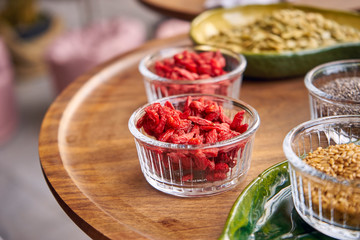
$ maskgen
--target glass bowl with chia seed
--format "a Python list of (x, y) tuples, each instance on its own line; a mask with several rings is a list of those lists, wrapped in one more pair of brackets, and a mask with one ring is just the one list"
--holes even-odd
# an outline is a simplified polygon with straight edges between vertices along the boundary
[(316, 67), (307, 73), (305, 77), (305, 84), (309, 92), (309, 96), (311, 113), (311, 119), (328, 116), (343, 115), (360, 115), (360, 59), (351, 59), (349, 60), (345, 60), (330, 62)]
[(339, 239), (360, 239), (360, 117), (355, 115), (342, 115), (340, 116), (332, 116), (313, 119), (297, 126), (290, 131), (285, 138), (283, 144), (283, 150), (288, 161), (289, 165), (289, 172), (291, 184), (292, 196), (295, 208), (303, 220), (319, 231), (329, 236)]

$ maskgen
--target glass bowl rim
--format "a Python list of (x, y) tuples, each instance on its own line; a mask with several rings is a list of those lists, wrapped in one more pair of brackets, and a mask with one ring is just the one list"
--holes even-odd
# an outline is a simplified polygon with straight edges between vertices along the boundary
[(356, 123), (360, 123), (360, 115), (338, 115), (336, 116), (330, 116), (319, 118), (313, 119), (302, 123), (291, 129), (285, 137), (283, 143), (283, 149), (285, 156), (288, 160), (289, 164), (296, 168), (296, 171), (304, 173), (314, 177), (320, 178), (320, 179), (349, 186), (357, 186), (357, 188), (360, 188), (360, 180), (346, 180), (348, 179), (343, 180), (329, 175), (314, 168), (307, 164), (292, 150), (291, 146), (291, 142), (294, 137), (299, 131), (311, 128), (312, 127), (321, 125), (333, 122), (335, 120), (342, 122)]
[[(260, 118), (258, 112), (253, 107), (246, 103), (240, 100), (222, 95), (194, 93), (195, 94), (188, 94), (174, 95), (167, 97), (159, 99), (150, 103), (144, 105), (135, 110), (131, 116), (128, 122), (128, 127), (133, 136), (138, 140), (148, 145), (169, 149), (176, 150), (191, 150), (208, 149), (228, 146), (237, 143), (246, 139), (255, 134), (260, 124)], [(217, 98), (235, 103), (240, 106), (246, 111), (253, 116), (254, 120), (245, 132), (235, 137), (222, 141), (209, 144), (192, 145), (182, 144), (178, 144), (170, 143), (159, 141), (148, 136), (139, 131), (135, 125), (135, 117), (144, 109), (148, 106), (154, 103), (158, 103), (167, 101), (176, 98), (182, 98), (186, 99), (188, 96), (195, 97), (210, 97)]]
[[(225, 48), (216, 47), (209, 45), (180, 45), (182, 46), (170, 47), (161, 49), (149, 54), (142, 58), (139, 64), (138, 68), (141, 74), (152, 81), (157, 81), (167, 83), (183, 85), (188, 84), (203, 84), (220, 82), (225, 80), (229, 80), (239, 74), (242, 74), (245, 70), (247, 63), (246, 59), (243, 55), (230, 50)], [(162, 77), (156, 74), (149, 70), (146, 66), (146, 62), (150, 60), (152, 57), (161, 53), (161, 51), (172, 50), (177, 50), (181, 51), (187, 49), (196, 50), (196, 49), (208, 51), (220, 50), (223, 53), (225, 53), (232, 57), (236, 57), (239, 62), (239, 64), (236, 68), (229, 72), (225, 74), (215, 77), (211, 77), (206, 79), (190, 80), (176, 80)]]
[(325, 69), (334, 67), (342, 65), (347, 66), (359, 66), (359, 70), (360, 68), (360, 59), (346, 59), (348, 60), (343, 60), (333, 61), (319, 65), (310, 70), (305, 76), (304, 83), (305, 81), (305, 85), (308, 90), (310, 94), (314, 95), (323, 100), (345, 104), (360, 104), (360, 101), (351, 100), (339, 98), (337, 98), (325, 92), (314, 86), (312, 80), (315, 74)]

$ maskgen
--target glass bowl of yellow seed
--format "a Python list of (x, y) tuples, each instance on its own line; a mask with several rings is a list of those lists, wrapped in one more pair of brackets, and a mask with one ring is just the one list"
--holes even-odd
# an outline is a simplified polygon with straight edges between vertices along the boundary
[(342, 115), (340, 116), (332, 116), (314, 119), (297, 126), (290, 131), (285, 138), (283, 144), (283, 149), (289, 163), (289, 172), (291, 183), (293, 201), (296, 209), (303, 220), (319, 231), (329, 236), (340, 239), (360, 239), (360, 115)]

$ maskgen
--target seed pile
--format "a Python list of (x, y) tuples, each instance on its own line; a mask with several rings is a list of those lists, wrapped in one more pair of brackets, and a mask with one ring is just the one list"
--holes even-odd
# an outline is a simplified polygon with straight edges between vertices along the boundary
[[(303, 175), (303, 184), (304, 188), (302, 191), (304, 194), (305, 204), (312, 209), (314, 213), (337, 224), (350, 226), (359, 228), (360, 224), (359, 218), (360, 214), (360, 192), (358, 187), (352, 185), (348, 186), (331, 182), (319, 181), (315, 181)], [(309, 165), (327, 174), (341, 179), (354, 180), (360, 180), (360, 146), (353, 143), (348, 144), (342, 144), (329, 146), (328, 148), (319, 148), (311, 153), (308, 154), (303, 160)]]
[(296, 9), (282, 9), (261, 17), (257, 19), (253, 22), (244, 26), (237, 26), (231, 29), (222, 30), (217, 34), (210, 37), (207, 41), (210, 44), (214, 44), (218, 46), (227, 47), (239, 52), (252, 52), (256, 53), (263, 52), (269, 52), (294, 51), (324, 47), (344, 42), (356, 42), (360, 41), (360, 30), (349, 26), (342, 25), (330, 19), (325, 18), (321, 13), (307, 12)]
[(339, 78), (329, 82), (319, 88), (319, 89), (328, 94), (338, 99), (357, 101), (360, 101), (360, 77), (349, 77), (345, 78)]
[(353, 143), (348, 144), (344, 144), (332, 145), (327, 148), (319, 148), (306, 156), (304, 160), (307, 164), (331, 176), (344, 178), (349, 180), (360, 179), (360, 146)]
[[(360, 77), (344, 77), (342, 78), (338, 78), (328, 82), (322, 86), (319, 87), (319, 89), (337, 99), (342, 100), (347, 100), (360, 102)], [(360, 104), (355, 104), (343, 102), (339, 102), (339, 104), (334, 104), (330, 102), (314, 99), (314, 105), (317, 106), (315, 110), (318, 117), (340, 115), (356, 115), (360, 114)]]

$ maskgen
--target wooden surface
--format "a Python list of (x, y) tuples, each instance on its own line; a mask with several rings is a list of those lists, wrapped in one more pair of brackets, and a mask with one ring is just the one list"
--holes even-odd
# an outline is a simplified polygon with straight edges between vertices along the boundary
[[(178, 18), (186, 20), (191, 20), (206, 9), (204, 5), (207, 0), (171, 0), (167, 1), (163, 0), (138, 0), (143, 4), (151, 9), (167, 16)], [(288, 2), (296, 4), (308, 5), (316, 7), (330, 8), (345, 10), (360, 10), (360, 0), (316, 0), (318, 1), (310, 0), (292, 0)]]
[(194, 18), (199, 14), (205, 10), (204, 5), (205, 0), (149, 0), (139, 0), (139, 2), (153, 10), (167, 16), (181, 19), (186, 20), (191, 20)]
[(302, 78), (265, 81), (244, 79), (241, 90), (241, 99), (256, 108), (261, 118), (261, 123), (255, 139), (251, 167), (245, 181), (232, 190), (215, 196), (198, 198), (181, 198), (167, 195), (156, 190), (147, 183), (141, 172), (133, 138), (128, 129), (128, 119), (134, 110), (147, 102), (141, 76), (138, 72), (137, 66), (141, 57), (159, 48), (177, 45), (189, 42), (186, 36), (150, 42), (140, 48), (102, 65), (78, 79), (59, 96), (50, 107), (43, 121), (39, 139), (39, 152), (42, 169), (49, 186), (60, 205), (77, 225), (91, 237), (98, 239), (217, 239), (221, 233), (231, 207), (245, 186), (265, 169), (285, 159), (282, 149), (282, 142), (287, 132), (300, 123), (310, 118), (307, 92)]

